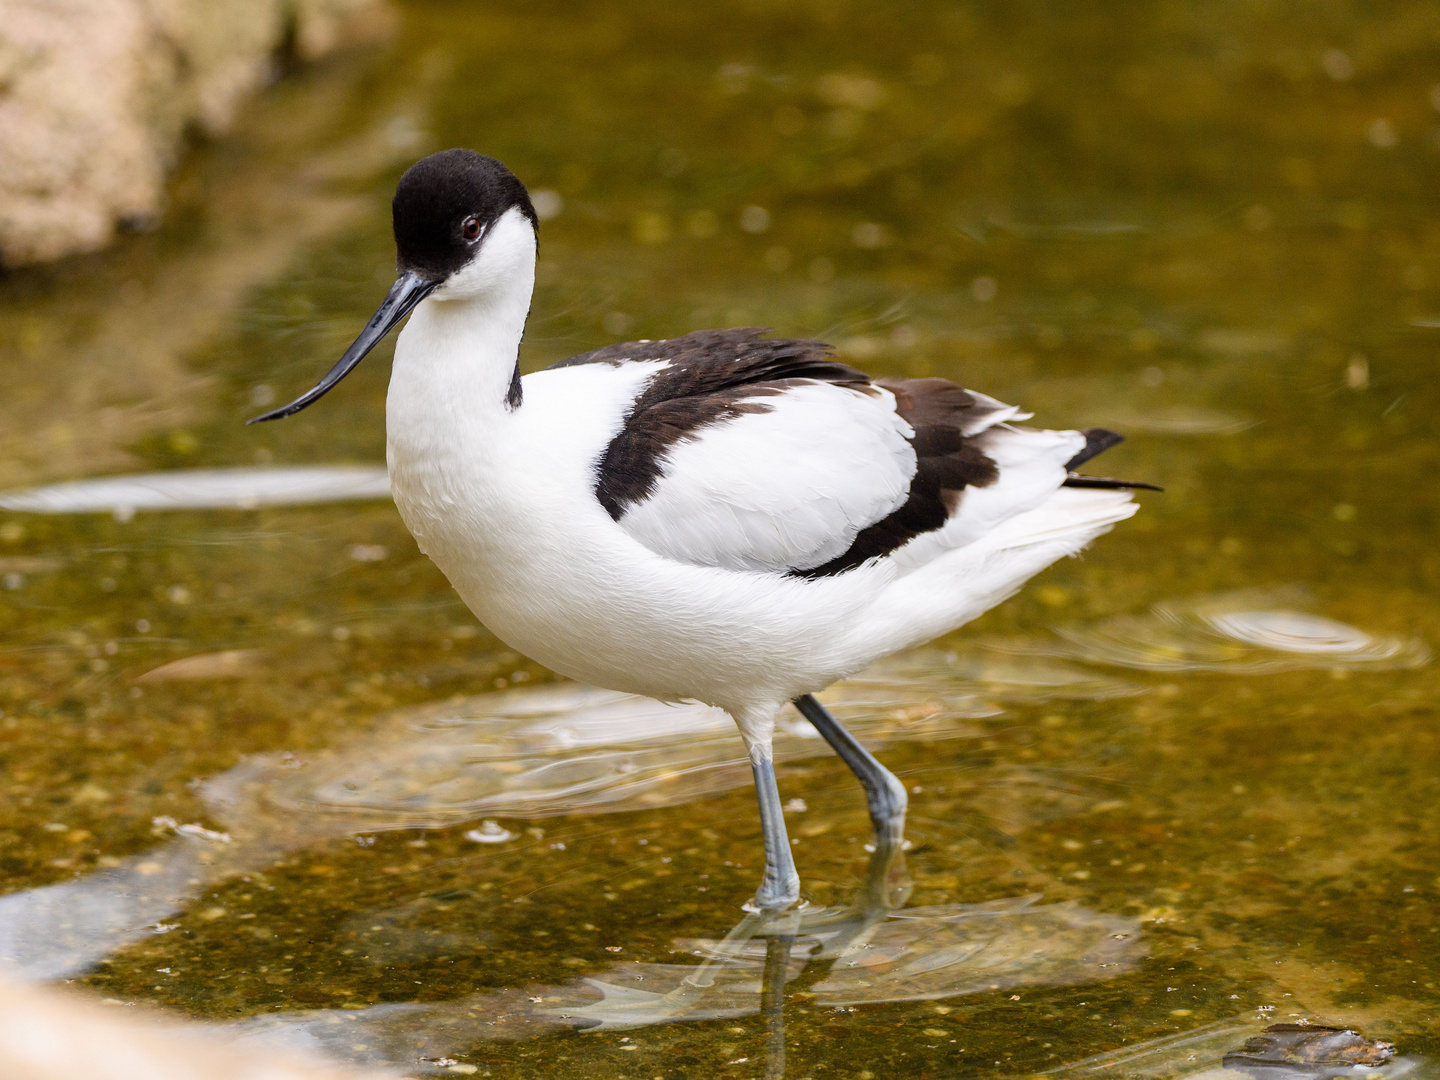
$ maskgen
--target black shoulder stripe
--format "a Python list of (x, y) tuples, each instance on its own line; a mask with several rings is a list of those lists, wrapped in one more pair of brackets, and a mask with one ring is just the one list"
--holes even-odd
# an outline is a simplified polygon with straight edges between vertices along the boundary
[(551, 367), (664, 360), (668, 365), (657, 373), (634, 402), (620, 432), (611, 440), (597, 466), (596, 496), (613, 519), (619, 521), (628, 507), (649, 497), (663, 473), (663, 457), (668, 448), (706, 426), (750, 413), (770, 411), (763, 398), (776, 396), (798, 380), (817, 380), (868, 390), (870, 383), (866, 374), (830, 358), (831, 346), (811, 340), (763, 338), (767, 330), (754, 328), (697, 331), (674, 339), (613, 345), (564, 361)]
[[(610, 345), (551, 364), (546, 370), (598, 363), (616, 366), (624, 363), (663, 360), (696, 372), (703, 368), (741, 364), (744, 370), (735, 374), (743, 381), (768, 378), (816, 378), (824, 381), (869, 382), (865, 374), (830, 358), (834, 347), (822, 342), (802, 339), (765, 339), (770, 330), (763, 328), (735, 328), (697, 331), (672, 339), (627, 342)], [(713, 371), (712, 378), (726, 378), (725, 371)]]
[(518, 360), (512, 374), (512, 378), (506, 396), (506, 403), (511, 411), (519, 407), (523, 402), (523, 390)]

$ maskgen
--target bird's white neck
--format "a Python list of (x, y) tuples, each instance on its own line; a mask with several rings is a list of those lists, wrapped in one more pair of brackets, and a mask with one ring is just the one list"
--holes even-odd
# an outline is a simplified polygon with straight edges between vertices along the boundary
[(518, 387), (513, 387), (518, 353), (533, 292), (536, 248), (534, 230), (528, 220), (513, 210), (497, 221), (474, 260), (451, 277), (416, 308), (397, 341), (387, 411), (390, 440), (427, 442), (519, 408)]
[(433, 405), (452, 404), (469, 412), (513, 408), (517, 404), (509, 399), (530, 300), (529, 287), (509, 295), (447, 300), (428, 298), (415, 309), (397, 342), (391, 392), (411, 390)]

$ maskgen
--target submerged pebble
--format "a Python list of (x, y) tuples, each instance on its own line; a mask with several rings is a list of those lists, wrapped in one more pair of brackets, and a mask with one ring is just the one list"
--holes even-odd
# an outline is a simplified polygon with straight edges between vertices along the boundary
[(480, 827), (468, 831), (463, 834), (464, 838), (476, 843), (493, 844), (506, 842), (515, 838), (517, 834), (501, 826), (493, 820), (484, 820)]
[(137, 683), (214, 680), (243, 678), (258, 672), (262, 666), (265, 655), (263, 650), (226, 650), (187, 657), (167, 663), (144, 673), (136, 678)]

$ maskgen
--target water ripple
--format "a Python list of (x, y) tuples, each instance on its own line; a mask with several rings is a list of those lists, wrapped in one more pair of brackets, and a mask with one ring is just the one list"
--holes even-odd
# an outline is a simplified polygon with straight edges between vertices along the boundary
[(388, 471), (382, 466), (336, 466), (325, 466), (188, 470), (104, 477), (0, 492), (0, 509), (43, 514), (111, 513), (124, 518), (138, 511), (197, 509), (251, 509), (263, 506), (304, 505), (327, 502), (389, 499)]
[[(706, 968), (684, 963), (622, 962), (565, 984), (476, 994), (446, 1003), (385, 1004), (357, 1010), (320, 1010), (259, 1017), (227, 1026), (245, 1046), (310, 1051), (353, 1064), (375, 1067), (419, 1062), (423, 1075), (444, 1075), (440, 1058), (487, 1042), (514, 1041), (564, 1029), (629, 1030), (660, 1024), (737, 1018), (760, 1013), (766, 954), (766, 940), (754, 937), (737, 950), (723, 950), (713, 940), (681, 939), (675, 948), (706, 960)], [(782, 961), (786, 983), (795, 979), (810, 962), (829, 962), (825, 976), (806, 989), (813, 1007), (837, 1009), (855, 1005), (936, 1000), (1025, 988), (1083, 985), (1107, 980), (1134, 970), (1149, 950), (1136, 919), (1091, 911), (1073, 902), (1040, 905), (1029, 895), (989, 902), (903, 909), (859, 919), (840, 916), (832, 929), (800, 934)]]
[[(374, 736), (341, 751), (300, 762), (282, 755), (261, 755), (209, 785), (210, 797), (230, 802), (236, 784), (260, 793), (267, 810), (323, 821), (340, 813), (351, 831), (444, 826), (483, 817), (532, 817), (676, 805), (750, 783), (749, 762), (732, 720), (722, 711), (697, 704), (674, 704), (573, 684), (505, 692), (397, 711), (382, 720)], [(1009, 660), (927, 650), (896, 657), (832, 688), (821, 697), (847, 727), (876, 749), (904, 740), (973, 737), (981, 732), (966, 721), (997, 715), (1003, 703), (1034, 703), (1057, 699), (1101, 699), (1141, 692), (1131, 684), (1044, 659)], [(778, 720), (774, 748), (778, 762), (828, 754), (828, 748), (811, 725), (787, 708)]]
[(1056, 631), (1065, 643), (1039, 645), (999, 645), (1005, 651), (1067, 658), (1091, 663), (1160, 672), (1211, 671), (1251, 674), (1308, 669), (1390, 670), (1423, 666), (1431, 660), (1431, 649), (1416, 637), (1372, 634), (1338, 621), (1293, 609), (1299, 594), (1288, 592), (1279, 594), (1235, 593), (1159, 603), (1146, 614), (1117, 616), (1089, 626), (1059, 627)]

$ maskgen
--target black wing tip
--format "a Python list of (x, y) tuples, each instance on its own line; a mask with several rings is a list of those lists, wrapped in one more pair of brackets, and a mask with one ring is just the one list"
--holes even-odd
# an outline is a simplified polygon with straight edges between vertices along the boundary
[(1112, 431), (1098, 427), (1086, 429), (1082, 432), (1086, 440), (1085, 446), (1066, 463), (1067, 470), (1073, 470), (1082, 464), (1124, 441), (1124, 436)]
[(1096, 477), (1070, 473), (1062, 484), (1062, 487), (1115, 490), (1147, 490), (1163, 492), (1165, 488), (1145, 482), (1135, 482), (1103, 477)]
[(1082, 432), (1086, 441), (1085, 446), (1066, 463), (1067, 477), (1062, 486), (1076, 488), (1119, 490), (1143, 490), (1164, 491), (1159, 486), (1143, 482), (1133, 482), (1110, 478), (1086, 476), (1074, 472), (1077, 467), (1124, 441), (1124, 436), (1104, 428), (1089, 428)]

